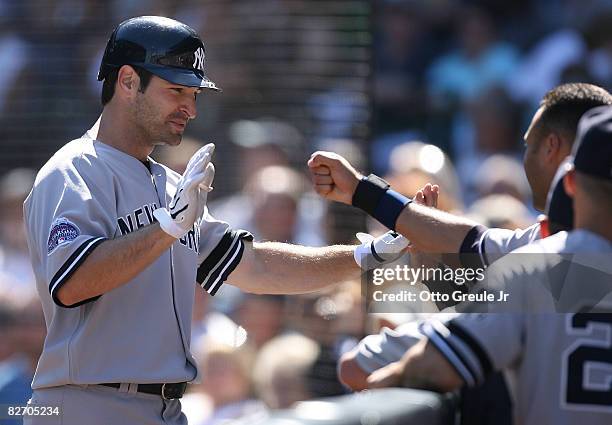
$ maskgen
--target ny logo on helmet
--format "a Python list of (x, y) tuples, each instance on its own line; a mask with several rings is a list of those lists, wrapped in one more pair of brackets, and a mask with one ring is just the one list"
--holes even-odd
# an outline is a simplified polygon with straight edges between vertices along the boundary
[(203, 49), (204, 48), (199, 47), (194, 54), (195, 55), (195, 59), (193, 64), (193, 68), (198, 69), (204, 72), (205, 53)]

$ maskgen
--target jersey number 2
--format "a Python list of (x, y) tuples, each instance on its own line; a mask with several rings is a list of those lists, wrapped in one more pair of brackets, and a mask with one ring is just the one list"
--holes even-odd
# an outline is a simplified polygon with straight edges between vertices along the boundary
[[(612, 408), (612, 314), (600, 313), (578, 313), (571, 316), (568, 331), (573, 334), (588, 335), (590, 340), (583, 341), (568, 352), (567, 363), (566, 404), (586, 405)], [(589, 367), (592, 367), (599, 364), (599, 369), (604, 369), (606, 374), (604, 382), (597, 384), (592, 384), (585, 388), (585, 383), (588, 377), (584, 375), (589, 373)], [(604, 325), (608, 341), (591, 339), (593, 331), (592, 327), (596, 324)]]

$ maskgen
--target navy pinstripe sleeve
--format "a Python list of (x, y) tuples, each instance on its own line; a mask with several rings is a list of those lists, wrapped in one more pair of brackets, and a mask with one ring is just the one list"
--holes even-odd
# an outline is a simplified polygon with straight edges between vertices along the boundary
[(243, 230), (234, 230), (227, 228), (224, 234), (216, 246), (198, 267), (197, 276), (197, 282), (208, 292), (212, 295), (216, 293), (223, 283), (240, 262), (244, 249), (244, 240), (253, 241), (253, 235), (247, 231)]
[(515, 362), (520, 355), (523, 343), (523, 318), (517, 314), (462, 314), (451, 320), (445, 322), (435, 321), (424, 322), (421, 326), (421, 331), (450, 363), (468, 386), (476, 386), (482, 384), (486, 378), (495, 371), (506, 367)]
[(69, 279), (78, 268), (94, 250), (94, 249), (107, 238), (97, 237), (99, 238), (91, 238), (82, 243), (72, 254), (55, 274), (49, 284), (49, 291), (53, 300), (58, 306), (71, 308), (76, 307), (89, 302), (97, 300), (100, 296), (87, 299), (72, 305), (64, 305), (59, 299), (57, 294), (59, 290)]
[(489, 228), (479, 225), (472, 228), (465, 237), (460, 249), (460, 257), (463, 266), (472, 268), (487, 267), (495, 261), (514, 250), (532, 243), (540, 238), (540, 225), (537, 223), (527, 228), (513, 230), (497, 228)]

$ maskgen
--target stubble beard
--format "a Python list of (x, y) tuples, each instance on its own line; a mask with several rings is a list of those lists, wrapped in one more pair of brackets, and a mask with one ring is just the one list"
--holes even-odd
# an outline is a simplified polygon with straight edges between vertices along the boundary
[(178, 146), (182, 140), (182, 134), (173, 134), (168, 127), (168, 123), (166, 118), (161, 118), (156, 108), (154, 107), (141, 94), (134, 104), (134, 121), (139, 129), (144, 141), (152, 147), (159, 145)]

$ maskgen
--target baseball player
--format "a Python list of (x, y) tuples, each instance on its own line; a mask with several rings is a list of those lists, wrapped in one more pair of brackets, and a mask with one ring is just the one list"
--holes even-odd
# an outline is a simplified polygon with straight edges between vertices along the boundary
[[(354, 390), (361, 390), (367, 388), (367, 377), (376, 370), (381, 368), (400, 359), (405, 351), (420, 341), (423, 336), (420, 332), (418, 320), (402, 324), (393, 329), (384, 326), (378, 334), (369, 335), (362, 339), (354, 350), (346, 354), (341, 362), (339, 373), (345, 384)], [(569, 231), (573, 229), (573, 202), (566, 192), (563, 183), (563, 178), (567, 173), (569, 158), (561, 164), (553, 180), (551, 188), (547, 197), (545, 215), (540, 222), (543, 238), (562, 231)], [(446, 317), (453, 318), (457, 313), (436, 313), (436, 318)]]
[[(384, 182), (378, 192), (361, 176), (363, 182), (359, 182), (360, 175), (343, 158), (331, 153), (314, 153), (309, 163), (316, 189), (325, 197), (347, 203), (356, 203), (374, 216), (386, 220), (388, 226), (396, 225), (399, 232), (408, 238), (418, 248), (441, 253), (460, 252), (465, 267), (481, 267), (518, 248), (549, 234), (548, 225), (544, 226), (544, 233), (539, 223), (528, 228), (512, 231), (504, 229), (487, 228), (464, 218), (421, 206), (399, 198), (393, 190), (382, 189)], [(541, 193), (543, 186), (559, 179), (560, 175), (555, 176), (571, 149), (580, 117), (590, 108), (612, 103), (612, 96), (602, 88), (587, 84), (566, 84), (557, 87), (545, 95), (525, 135), (525, 170), (532, 188), (534, 205), (541, 210), (546, 204), (547, 192)], [(341, 360), (339, 370), (341, 380), (356, 391), (367, 386), (366, 379), (375, 369), (398, 359), (411, 344), (399, 350), (377, 346), (377, 342), (390, 340), (394, 343), (407, 344), (414, 341), (414, 330), (408, 326), (391, 332), (387, 335), (367, 337), (360, 346), (344, 355)], [(556, 196), (561, 206), (552, 210), (551, 215), (553, 222), (568, 227), (568, 218), (565, 209), (570, 204), (560, 196)], [(393, 214), (399, 214), (393, 223), (380, 214), (390, 214), (383, 209), (383, 205), (387, 205)], [(371, 361), (363, 356), (371, 356), (371, 352), (382, 353)], [(375, 210), (368, 202), (378, 205)], [(355, 194), (358, 186), (363, 190)]]
[[(572, 255), (560, 295), (571, 293), (574, 313), (558, 314), (463, 314), (445, 322), (433, 321), (423, 324), (420, 332), (428, 336), (404, 354), (401, 360), (376, 371), (367, 381), (371, 387), (403, 385), (447, 391), (466, 385), (475, 386), (494, 370), (505, 369), (513, 377), (515, 423), (520, 424), (610, 424), (612, 420), (612, 275), (612, 224), (609, 219), (612, 205), (612, 106), (592, 109), (581, 118), (577, 139), (572, 153), (571, 168), (564, 178), (565, 189), (574, 198), (575, 230), (568, 232), (563, 231), (514, 251), (518, 253), (532, 253), (532, 258), (539, 253)], [(531, 268), (501, 259), (488, 270), (509, 287), (531, 288), (548, 283), (553, 269), (559, 265), (559, 255), (537, 257)]]
[[(421, 314), (418, 320), (402, 324), (395, 328), (383, 327), (378, 334), (369, 335), (362, 339), (355, 349), (345, 355), (340, 362), (339, 376), (347, 386), (356, 391), (368, 388), (367, 377), (377, 370), (401, 359), (406, 351), (423, 339), (424, 335), (421, 331), (421, 323), (429, 317)], [(460, 409), (463, 423), (493, 424), (512, 423), (510, 402), (510, 397), (503, 375), (497, 373), (488, 377), (483, 384), (475, 388), (464, 388), (461, 392)], [(564, 161), (555, 176), (547, 198), (546, 217), (540, 221), (543, 237), (547, 237), (560, 231), (570, 231), (573, 227), (573, 204), (563, 186), (563, 178), (567, 172)], [(430, 318), (451, 320), (457, 313), (438, 313), (429, 315)]]
[(65, 144), (42, 168), (24, 205), (29, 249), (48, 332), (32, 385), (32, 405), (59, 407), (59, 416), (27, 416), (25, 424), (185, 424), (179, 401), (188, 383), (197, 377), (196, 364), (190, 352), (190, 331), (195, 282), (213, 296), (226, 280), (251, 293), (289, 294), (313, 291), (359, 274), (353, 258), (355, 247), (341, 246), (309, 248), (279, 243), (253, 243), (251, 234), (213, 218), (206, 208), (207, 193), (212, 189), (214, 170), (211, 160), (214, 145), (206, 145), (191, 158), (182, 176), (149, 158), (155, 145), (178, 146), (188, 121), (196, 117), (196, 98), (204, 89), (218, 91), (217, 85), (204, 74), (205, 51), (202, 41), (192, 28), (169, 18), (148, 16), (129, 19), (116, 28), (108, 41), (97, 78), (103, 82), (102, 97), (103, 111), (97, 124), (80, 138)]
[[(389, 228), (396, 230), (410, 240), (415, 247), (425, 252), (440, 253), (459, 253), (462, 266), (475, 268), (488, 265), (509, 252), (540, 238), (540, 225), (535, 224), (528, 228), (513, 231), (502, 229), (489, 229), (465, 218), (417, 205), (391, 189), (385, 181), (374, 175), (366, 177), (360, 174), (342, 156), (329, 152), (315, 152), (308, 162), (316, 191), (325, 198), (356, 206), (362, 209)], [(612, 104), (612, 95), (602, 88), (589, 84), (573, 83), (558, 86), (545, 95), (524, 137), (526, 149), (524, 159), (525, 171), (533, 193), (533, 201), (535, 208), (543, 212), (549, 187), (560, 164), (570, 152), (576, 133), (576, 127), (581, 115), (593, 107)]]

